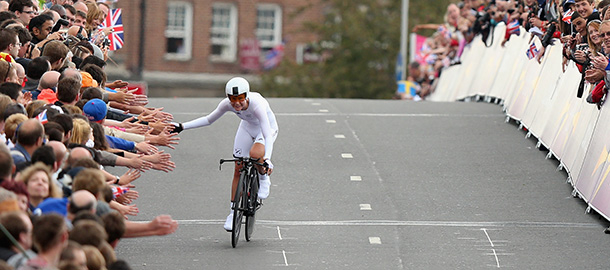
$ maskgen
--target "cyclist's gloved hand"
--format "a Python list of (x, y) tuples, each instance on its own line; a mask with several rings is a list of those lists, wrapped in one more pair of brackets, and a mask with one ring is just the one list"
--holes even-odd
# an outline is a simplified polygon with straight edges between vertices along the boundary
[(266, 164), (268, 169), (273, 170), (273, 165), (270, 160), (271, 159), (266, 159), (264, 163), (265, 164)]
[(169, 132), (172, 133), (179, 133), (184, 130), (182, 123), (174, 123), (174, 128)]

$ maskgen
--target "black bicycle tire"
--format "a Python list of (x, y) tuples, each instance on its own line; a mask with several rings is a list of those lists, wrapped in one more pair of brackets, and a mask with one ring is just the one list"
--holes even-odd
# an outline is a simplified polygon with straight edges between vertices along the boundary
[(249, 195), (248, 206), (251, 211), (250, 215), (246, 215), (246, 226), (245, 235), (246, 241), (250, 241), (252, 235), (254, 231), (254, 227), (256, 219), (256, 211), (258, 200), (258, 190), (259, 186), (258, 179), (258, 173), (254, 167), (252, 170), (252, 180), (249, 186)]
[(232, 247), (235, 248), (238, 242), (241, 229), (244, 205), (244, 198), (243, 194), (245, 193), (243, 188), (245, 179), (244, 179), (246, 174), (242, 173), (240, 176), (234, 197), (233, 224), (231, 234), (231, 239)]

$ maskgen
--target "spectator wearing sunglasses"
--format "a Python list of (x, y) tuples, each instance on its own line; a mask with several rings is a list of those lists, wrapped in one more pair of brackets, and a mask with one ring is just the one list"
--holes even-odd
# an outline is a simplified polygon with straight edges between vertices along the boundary
[(29, 26), (30, 20), (36, 16), (37, 12), (32, 1), (30, 0), (11, 0), (9, 7), (9, 11), (14, 12), (18, 19), (24, 26)]

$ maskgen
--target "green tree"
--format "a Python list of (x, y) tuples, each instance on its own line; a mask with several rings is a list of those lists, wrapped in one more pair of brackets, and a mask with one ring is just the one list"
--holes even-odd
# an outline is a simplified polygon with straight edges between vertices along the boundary
[[(401, 0), (321, 0), (328, 8), (323, 22), (304, 24), (305, 31), (310, 31), (317, 34), (320, 40), (314, 47), (318, 53), (323, 56), (324, 61), (300, 65), (286, 60), (277, 68), (264, 74), (262, 78), (262, 87), (267, 95), (275, 96), (345, 98), (390, 98), (396, 89), (395, 66), (400, 44)], [(448, 0), (433, 1), (417, 0), (410, 3), (410, 26), (420, 23), (441, 23)]]

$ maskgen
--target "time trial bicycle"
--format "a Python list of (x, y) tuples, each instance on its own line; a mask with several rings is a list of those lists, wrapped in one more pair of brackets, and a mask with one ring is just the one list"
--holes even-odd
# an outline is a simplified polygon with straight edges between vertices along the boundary
[(256, 159), (248, 157), (237, 157), (233, 159), (220, 159), (220, 168), (222, 168), (222, 164), (226, 162), (234, 162), (238, 165), (241, 165), (240, 171), (240, 175), (233, 202), (233, 224), (231, 233), (232, 247), (235, 248), (239, 238), (243, 218), (245, 215), (245, 237), (246, 241), (250, 241), (254, 228), (256, 211), (262, 206), (262, 201), (258, 199), (259, 177), (257, 167), (268, 167), (267, 163), (261, 163)]

